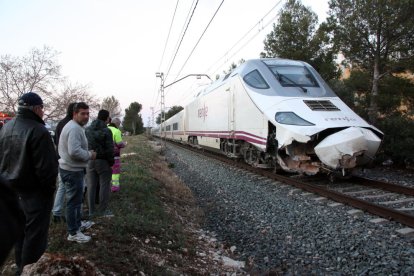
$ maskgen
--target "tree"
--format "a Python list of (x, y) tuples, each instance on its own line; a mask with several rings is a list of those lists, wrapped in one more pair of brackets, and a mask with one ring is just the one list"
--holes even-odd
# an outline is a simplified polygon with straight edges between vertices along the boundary
[(88, 92), (88, 86), (78, 84), (74, 85), (61, 75), (60, 66), (57, 62), (57, 55), (59, 54), (50, 47), (44, 46), (43, 49), (32, 49), (27, 56), (19, 57), (14, 57), (7, 55), (0, 57), (0, 109), (14, 113), (17, 111), (18, 101), (22, 94), (31, 91), (38, 93), (42, 97), (45, 107), (45, 112), (44, 119), (50, 121), (58, 120), (65, 116), (68, 104), (77, 101), (85, 101), (93, 109), (99, 107), (94, 96)]
[(48, 121), (57, 121), (63, 118), (66, 114), (68, 105), (73, 102), (86, 102), (90, 108), (93, 113), (99, 110), (99, 103), (95, 96), (89, 93), (89, 87), (86, 85), (77, 84), (73, 85), (66, 80), (64, 80), (56, 87), (55, 85), (55, 93), (51, 94), (47, 101), (48, 102), (45, 114), (44, 119)]
[[(182, 106), (172, 106), (165, 114), (165, 120), (167, 120), (184, 109)], [(157, 116), (156, 121), (157, 124), (161, 124), (161, 118), (162, 112)]]
[(130, 106), (126, 109), (125, 110), (125, 116), (123, 122), (123, 126), (124, 130), (128, 131), (134, 135), (138, 134), (143, 133), (144, 129), (143, 128), (143, 123), (141, 115), (139, 114), (142, 108), (142, 105), (137, 102), (134, 102), (130, 104)]
[(109, 111), (110, 113), (111, 118), (113, 118), (120, 117), (122, 114), (122, 112), (119, 101), (113, 96), (109, 97), (107, 97), (103, 99), (101, 105), (100, 104), (100, 109), (104, 109)]
[(369, 120), (374, 124), (379, 116), (378, 109), (378, 100), (380, 80), (391, 73), (407, 69), (413, 69), (414, 53), (414, 18), (411, 13), (414, 9), (414, 1), (410, 0), (395, 1), (379, 0), (331, 0), (329, 4), (330, 6), (328, 22), (333, 29), (335, 45), (352, 65), (358, 68), (368, 70), (371, 76), (371, 87), (369, 95)]
[(321, 74), (324, 79), (329, 80), (339, 77), (340, 72), (335, 63), (336, 53), (335, 49), (331, 46), (330, 30), (328, 24), (322, 23), (317, 29), (318, 19), (316, 14), (307, 7), (303, 6), (299, 0), (289, 0), (285, 5), (280, 12), (277, 24), (273, 24), (273, 29), (264, 42), (264, 51), (260, 54), (262, 58), (277, 57), (304, 61), (310, 64)]
[[(414, 160), (414, 123), (413, 119), (414, 115), (414, 84), (413, 80), (404, 75), (391, 74), (383, 77), (379, 86), (378, 97), (378, 112), (380, 115), (377, 119), (376, 126), (385, 133), (378, 159), (383, 161), (390, 158), (397, 164), (401, 165), (408, 160)], [(369, 98), (366, 97), (371, 88), (370, 78), (373, 76), (366, 70), (359, 70), (353, 69), (349, 78), (341, 80), (337, 80), (332, 87), (343, 100), (356, 112), (364, 118), (368, 118), (368, 114)]]
[(38, 49), (32, 49), (28, 55), (23, 57), (13, 57), (9, 55), (3, 56), (0, 57), (0, 92), (2, 96), (0, 100), (0, 103), (4, 108), (12, 110), (13, 112), (17, 112), (17, 102), (21, 95), (27, 92), (32, 91), (40, 92), (44, 98), (51, 95), (50, 87), (60, 76), (60, 66), (56, 63), (57, 52), (46, 46), (42, 50)]

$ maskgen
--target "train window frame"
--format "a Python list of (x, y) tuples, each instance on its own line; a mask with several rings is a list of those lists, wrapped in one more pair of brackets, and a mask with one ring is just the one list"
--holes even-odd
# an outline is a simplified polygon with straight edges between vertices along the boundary
[[(269, 69), (272, 73), (281, 86), (286, 87), (312, 87), (317, 88), (321, 86), (319, 84), (315, 77), (307, 67), (302, 65), (301, 66), (295, 65), (267, 65)], [(281, 74), (279, 70), (279, 69), (283, 68), (298, 68), (302, 69), (307, 72), (304, 72), (306, 73), (300, 76), (303, 76), (310, 81), (307, 83), (298, 82), (296, 76), (294, 79), (291, 75)], [(283, 81), (283, 79), (285, 80), (287, 81)]]
[[(246, 74), (243, 78), (244, 82), (250, 86), (257, 89), (269, 89), (270, 87), (261, 74), (257, 69), (255, 69)], [(253, 83), (251, 80), (253, 79), (257, 81), (256, 83)], [(256, 85), (258, 84), (261, 84), (261, 86)], [(254, 76), (253, 77), (253, 78), (250, 77)]]

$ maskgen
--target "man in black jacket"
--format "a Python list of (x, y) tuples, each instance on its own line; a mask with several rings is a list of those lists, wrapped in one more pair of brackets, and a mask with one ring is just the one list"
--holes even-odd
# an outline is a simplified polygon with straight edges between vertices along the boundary
[[(64, 203), (65, 199), (65, 187), (59, 175), (58, 180), (58, 188), (56, 192), (53, 208), (52, 207), (53, 218), (54, 222), (60, 222), (61, 220), (65, 220), (65, 216), (63, 212)], [(57, 125), (55, 132), (54, 141), (56, 146), (58, 148), (60, 135), (64, 126), (70, 121), (72, 120), (73, 116), (74, 107), (76, 103), (71, 103), (68, 105), (66, 117), (61, 120)]]
[[(88, 149), (96, 151), (96, 160), (91, 160), (88, 162), (87, 173), (87, 187), (89, 214), (91, 216), (99, 215), (100, 216), (114, 216), (108, 209), (109, 199), (111, 188), (112, 169), (111, 168), (114, 163), (114, 155), (112, 134), (107, 125), (109, 121), (109, 111), (105, 110), (100, 110), (98, 113), (98, 118), (92, 122), (90, 126), (86, 128), (86, 135), (88, 142)], [(100, 186), (99, 191), (99, 205), (98, 214), (95, 213), (95, 207), (96, 191), (98, 182)]]
[(25, 216), (25, 229), (18, 238), (15, 248), (15, 255), (18, 275), (26, 264), (34, 263), (39, 259), (46, 249), (49, 225), (58, 167), (57, 155), (50, 135), (42, 119), (44, 114), (42, 100), (36, 93), (30, 92), (22, 95), (18, 102), (19, 106), (17, 116), (5, 125), (0, 132), (0, 174), (9, 181), (10, 187), (16, 191)]

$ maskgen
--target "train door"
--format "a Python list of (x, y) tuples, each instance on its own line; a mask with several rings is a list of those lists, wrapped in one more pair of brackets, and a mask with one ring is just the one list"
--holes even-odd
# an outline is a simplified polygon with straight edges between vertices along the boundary
[(235, 133), (235, 101), (234, 97), (235, 97), (233, 88), (230, 84), (229, 86), (226, 90), (227, 93), (228, 91), (228, 132), (230, 136), (230, 137), (234, 137)]

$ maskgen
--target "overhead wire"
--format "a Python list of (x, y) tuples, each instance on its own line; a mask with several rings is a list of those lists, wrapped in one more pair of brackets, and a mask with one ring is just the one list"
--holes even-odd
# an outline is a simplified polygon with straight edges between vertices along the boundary
[[(177, 9), (179, 2), (179, 0), (177, 0), (177, 1), (173, 15), (170, 25), (167, 37), (165, 43), (161, 59), (160, 58), (160, 63), (158, 68), (158, 72), (159, 72), (163, 61), (167, 45), (168, 45), (169, 38), (171, 33), (171, 31), (174, 21)], [(151, 103), (156, 103), (158, 99), (160, 92), (160, 90), (158, 90), (158, 91), (155, 102), (154, 101), (154, 96)], [(157, 84), (156, 85), (157, 87)], [(155, 94), (154, 95), (155, 97)], [(153, 105), (154, 107), (154, 104)]]
[(216, 10), (206, 27), (193, 48), (188, 57), (182, 66), (177, 75), (176, 79), (179, 77), (183, 69), (194, 52), (199, 43), (209, 27), (211, 23), (220, 9), (222, 5), (224, 2), (224, 0), (222, 0), (222, 1), (219, 6)]
[[(228, 53), (229, 53), (254, 30), (257, 26), (261, 24), (266, 17), (275, 9), (279, 6), (282, 1), (283, 0), (279, 0), (266, 14), (243, 35), (231, 48), (224, 53), (224, 55), (217, 60), (211, 65), (209, 67), (205, 72), (209, 72), (218, 62), (224, 58), (230, 59), (227, 57)], [(213, 72), (213, 73), (217, 71), (220, 67), (226, 63), (228, 61), (226, 61), (217, 68)], [(277, 18), (277, 15), (271, 19), (270, 22), (276, 18)], [(257, 36), (258, 34), (257, 32), (253, 37), (253, 38)], [(260, 31), (259, 32), (264, 29), (266, 27), (262, 27)], [(242, 49), (243, 47), (236, 52), (236, 53)], [(248, 42), (249, 42), (253, 39), (251, 38)], [(234, 54), (230, 57), (232, 57), (236, 54)], [(244, 46), (248, 44), (245, 43)]]
[[(184, 23), (183, 28), (180, 33), (181, 39), (179, 43), (177, 41), (176, 47), (176, 51), (174, 55), (174, 56), (170, 62), (169, 68), (167, 72), (168, 73), (164, 75), (164, 83), (166, 79), (173, 64), (177, 54), (180, 48), (182, 42), (184, 38), (189, 25), (193, 16), (193, 15), (198, 3), (198, 0), (193, 0), (192, 4), (187, 15), (185, 22), (187, 22), (187, 24)], [(159, 89), (157, 95), (156, 100), (154, 105), (156, 105), (157, 102), (161, 92), (161, 89)], [(177, 0), (177, 4), (178, 6), (178, 2)], [(174, 15), (175, 17), (175, 13), (174, 11)], [(186, 26), (185, 28), (184, 30), (184, 26)], [(171, 26), (170, 29), (171, 31)], [(190, 15), (191, 13), (191, 17)]]
[[(230, 59), (236, 55), (239, 52), (248, 44), (260, 33), (258, 32), (245, 43), (236, 51), (229, 57), (227, 58)], [(269, 21), (265, 26), (264, 24), (263, 29), (265, 28), (276, 19), (279, 15), (277, 15), (270, 19)], [(214, 73), (220, 68), (228, 62), (226, 60), (225, 62), (218, 66), (215, 71), (212, 72)]]
[(167, 37), (164, 47), (164, 48), (160, 62), (158, 69), (159, 72), (165, 53), (168, 43), (171, 31), (174, 21), (177, 9), (179, 2), (179, 0), (177, 0), (177, 1), (173, 15), (170, 25), (170, 26)]
[[(230, 51), (231, 51), (253, 31), (258, 25), (262, 24), (264, 19), (272, 12), (278, 7), (283, 0), (279, 0), (260, 20), (233, 45), (230, 49), (225, 52), (225, 54), (212, 64), (206, 72), (210, 71), (213, 66), (217, 64), (221, 60), (227, 56)], [(224, 1), (223, 0), (209, 22), (187, 59), (177, 75), (176, 80), (188, 61), (197, 46), (217, 13), (221, 7)], [(236, 51), (230, 56), (230, 58), (234, 56), (244, 48), (248, 44), (264, 29), (278, 17), (278, 14), (270, 19), (263, 27), (259, 28), (259, 32), (255, 34)], [(179, 45), (171, 62), (166, 76), (168, 75), (178, 52), (180, 46), (186, 32), (184, 32)], [(226, 61), (213, 71), (213, 73), (223, 66), (227, 61)], [(197, 1), (196, 5), (193, 10), (191, 16), (192, 17), (198, 2), (198, 0)], [(189, 22), (188, 20), (187, 26), (185, 30), (186, 31), (191, 20), (191, 18)], [(187, 96), (187, 90), (184, 94)]]
[(191, 21), (198, 3), (199, 0), (197, 0), (193, 9), (189, 21), (188, 19), (187, 25), (184, 32), (182, 36), (178, 47), (171, 62), (166, 74), (165, 75), (164, 79), (166, 80), (168, 76), (172, 66), (174, 62), (181, 45), (182, 42), (184, 38), (189, 25), (190, 25)]
[[(185, 20), (180, 33), (179, 36), (179, 38), (180, 36), (181, 38), (184, 33), (184, 31), (191, 14), (191, 10), (192, 11), (196, 1), (197, 0), (193, 0), (193, 1), (188, 12)], [(176, 51), (178, 48), (178, 47), (180, 40), (177, 40), (177, 42), (174, 48)], [(170, 60), (170, 63), (172, 63), (173, 55)]]

